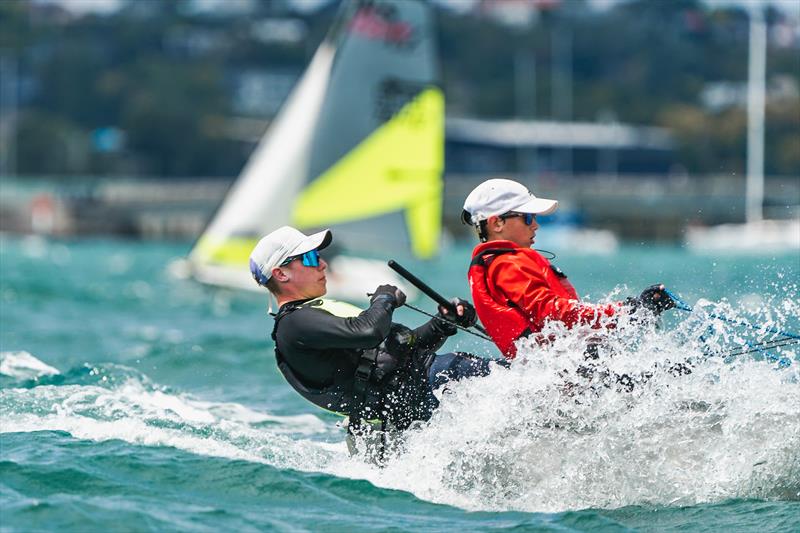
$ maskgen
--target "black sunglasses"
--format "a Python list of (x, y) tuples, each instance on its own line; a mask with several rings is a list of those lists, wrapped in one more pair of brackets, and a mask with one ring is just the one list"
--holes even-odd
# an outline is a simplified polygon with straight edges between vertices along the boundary
[(504, 220), (510, 218), (523, 217), (525, 225), (530, 226), (536, 219), (536, 215), (532, 213), (522, 213), (512, 211), (498, 216)]

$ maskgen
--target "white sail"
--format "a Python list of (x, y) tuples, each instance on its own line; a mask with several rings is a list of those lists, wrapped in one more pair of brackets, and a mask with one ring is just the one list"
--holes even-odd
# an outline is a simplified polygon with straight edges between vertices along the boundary
[[(333, 55), (331, 48), (323, 45), (317, 53), (294, 93), (290, 97), (285, 109), (262, 139), (213, 220), (204, 233), (203, 240), (224, 241), (237, 235), (248, 236), (261, 233), (270, 228), (277, 228), (291, 220), (292, 216), (293, 199), (299, 194), (306, 180), (313, 129), (323, 101)], [(192, 253), (202, 253), (202, 245)]]
[[(261, 236), (287, 223), (307, 232), (331, 226), (336, 243), (350, 250), (385, 251), (402, 249), (424, 258), (437, 252), (441, 223), (444, 111), (443, 95), (437, 85), (429, 7), (422, 2), (402, 0), (349, 1), (279, 114), (189, 256), (192, 274), (204, 283), (256, 288), (249, 276), (247, 256)], [(388, 281), (392, 271), (381, 267), (379, 274), (369, 275), (363, 262), (348, 263), (346, 268), (337, 269), (333, 261), (330, 290), (336, 293), (347, 272), (357, 272), (357, 291), (348, 288), (343, 292), (363, 295), (371, 283)]]

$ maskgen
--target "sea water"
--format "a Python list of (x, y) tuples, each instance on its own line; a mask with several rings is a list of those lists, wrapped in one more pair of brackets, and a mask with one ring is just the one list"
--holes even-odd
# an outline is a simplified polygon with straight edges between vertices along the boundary
[[(168, 264), (186, 253), (189, 245), (105, 240), (63, 241), (4, 236), (2, 240), (0, 359), (0, 531), (529, 531), (703, 531), (800, 531), (800, 352), (797, 345), (726, 356), (781, 337), (774, 330), (800, 330), (799, 254), (701, 257), (673, 247), (628, 246), (611, 255), (581, 255), (564, 251), (555, 259), (587, 301), (614, 301), (661, 281), (695, 309), (693, 313), (670, 310), (659, 324), (642, 317), (622, 321), (604, 340), (599, 363), (609, 379), (579, 378), (586, 338), (597, 332), (552, 330), (558, 340), (548, 347), (520, 346), (520, 358), (508, 369), (498, 368), (488, 377), (455, 384), (440, 393), (441, 406), (429, 422), (409, 430), (382, 467), (348, 455), (339, 419), (303, 401), (284, 381), (274, 365), (266, 296), (210, 288), (170, 276)], [(465, 296), (470, 245), (463, 242), (430, 263), (395, 258), (443, 294)], [(499, 356), (492, 344), (461, 332), (443, 348)], [(427, 318), (402, 307), (395, 318), (413, 327)], [(633, 389), (622, 388), (613, 376), (633, 376)], [(761, 329), (734, 326), (718, 317), (747, 321)], [(421, 297), (414, 304), (432, 312), (435, 305)], [(675, 372), (675, 363), (690, 365), (691, 373)]]

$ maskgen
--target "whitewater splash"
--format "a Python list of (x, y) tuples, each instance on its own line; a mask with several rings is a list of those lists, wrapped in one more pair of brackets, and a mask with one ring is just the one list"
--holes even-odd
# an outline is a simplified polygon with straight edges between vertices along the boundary
[[(710, 317), (713, 313), (737, 317), (729, 304), (700, 303), (691, 317), (672, 330), (666, 332), (639, 320), (625, 321), (605, 339), (598, 364), (607, 368), (604, 379), (581, 380), (579, 369), (587, 364), (584, 354), (586, 339), (597, 331), (549, 329), (559, 340), (544, 348), (525, 342), (519, 346), (521, 355), (510, 369), (497, 368), (489, 377), (451, 385), (431, 422), (409, 433), (402, 452), (383, 470), (366, 475), (378, 485), (410, 490), (422, 498), (471, 510), (563, 511), (567, 509), (614, 508), (630, 505), (688, 505), (734, 498), (800, 499), (800, 372), (796, 344), (778, 348), (779, 360), (795, 360), (784, 369), (758, 352), (727, 357), (723, 354), (776, 337), (768, 329), (800, 316), (797, 300), (785, 300), (756, 316), (763, 329), (745, 332)], [(631, 390), (614, 376), (629, 376), (634, 383)]]
[[(278, 468), (323, 472), (346, 478), (364, 478), (381, 487), (408, 491), (426, 500), (472, 510), (559, 511), (588, 508), (614, 508), (629, 505), (687, 505), (737, 498), (800, 499), (800, 367), (796, 345), (780, 347), (773, 352), (794, 362), (784, 369), (758, 352), (725, 357), (726, 352), (775, 337), (768, 330), (740, 331), (709, 316), (714, 313), (737, 317), (735, 305), (704, 302), (695, 306), (695, 313), (675, 327), (658, 330), (652, 322), (622, 323), (604, 342), (597, 364), (607, 369), (606, 376), (633, 376), (632, 391), (613, 379), (582, 379), (577, 370), (586, 364), (584, 350), (587, 338), (597, 331), (550, 329), (559, 339), (548, 347), (520, 345), (520, 355), (510, 369), (497, 367), (490, 376), (450, 385), (440, 396), (442, 403), (431, 421), (407, 432), (402, 447), (383, 469), (347, 455), (341, 429), (313, 414), (282, 417), (259, 412), (238, 404), (203, 401), (156, 385), (135, 369), (113, 364), (79, 367), (63, 373), (24, 352), (0, 354), (2, 432), (68, 431), (74, 438), (99, 441), (117, 438), (140, 446), (169, 446), (193, 453), (271, 464)], [(800, 309), (794, 298), (762, 305), (740, 305), (742, 317), (769, 328), (796, 327)], [(674, 371), (678, 362), (692, 366), (690, 375)]]

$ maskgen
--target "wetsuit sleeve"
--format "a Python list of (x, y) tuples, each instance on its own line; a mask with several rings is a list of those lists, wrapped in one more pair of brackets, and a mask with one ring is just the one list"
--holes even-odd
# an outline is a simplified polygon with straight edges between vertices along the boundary
[(315, 349), (365, 349), (375, 347), (383, 341), (390, 331), (393, 308), (392, 300), (384, 298), (377, 298), (370, 307), (356, 317), (340, 317), (313, 306), (305, 306), (287, 316), (281, 326), (281, 332), (289, 342), (293, 342)]
[(432, 319), (413, 331), (417, 340), (417, 345), (421, 351), (436, 351), (442, 346), (448, 337), (457, 333), (457, 328), (448, 323), (438, 319)]
[(588, 324), (599, 328), (602, 318), (616, 315), (617, 304), (598, 305), (582, 304), (579, 300), (559, 296), (551, 289), (542, 271), (537, 265), (525, 262), (504, 260), (499, 257), (497, 266), (491, 273), (493, 285), (513, 304), (520, 308), (530, 320), (535, 331), (541, 330), (547, 320), (557, 320), (569, 327), (579, 324)]

